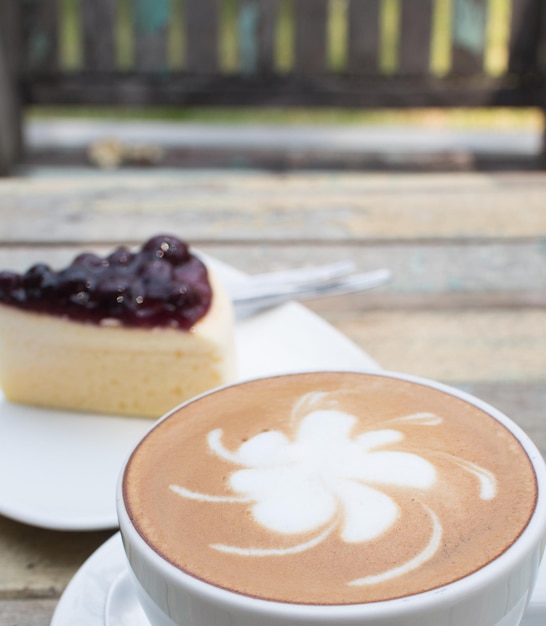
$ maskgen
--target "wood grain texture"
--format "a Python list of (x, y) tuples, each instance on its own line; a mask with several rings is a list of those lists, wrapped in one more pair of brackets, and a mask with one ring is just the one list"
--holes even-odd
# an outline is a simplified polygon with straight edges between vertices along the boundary
[[(361, 271), (387, 266), (394, 273), (391, 282), (366, 293), (309, 301), (307, 306), (365, 350), (383, 367), (437, 379), (472, 393), (500, 409), (524, 428), (546, 456), (546, 226), (546, 175), (541, 173), (467, 174), (377, 174), (225, 172), (203, 170), (196, 172), (169, 171), (47, 177), (15, 178), (0, 180), (0, 269), (22, 270), (41, 260), (59, 268), (84, 249), (106, 254), (117, 244), (136, 244), (159, 232), (177, 232), (202, 251), (249, 273), (352, 258)], [(112, 532), (68, 533), (41, 530), (0, 517), (0, 621), (11, 626), (46, 626), (65, 587), (85, 560)]]
[(540, 372), (546, 372), (546, 311), (519, 308), (515, 310), (500, 310), (428, 311), (375, 311), (366, 314), (366, 324), (362, 323), (360, 316), (345, 316), (335, 325), (361, 346), (367, 346), (368, 353), (387, 369), (393, 369), (448, 382), (461, 381), (489, 382), (500, 381), (524, 382), (542, 378)]
[(114, 531), (99, 531), (66, 533), (38, 528), (0, 517), (0, 550), (3, 566), (0, 571), (0, 599), (55, 598), (60, 595), (82, 562), (112, 535)]
[(546, 180), (541, 173), (503, 174), (437, 174), (363, 175), (356, 173), (301, 173), (285, 174), (216, 172), (212, 175), (174, 171), (156, 176), (120, 174), (113, 177), (85, 176), (64, 182), (29, 180), (22, 186), (16, 179), (0, 181), (0, 210), (5, 213), (1, 229), (5, 242), (75, 242), (116, 240), (127, 237), (127, 215), (138, 215), (131, 227), (131, 236), (137, 239), (167, 222), (174, 228), (186, 231), (191, 239), (206, 240), (221, 233), (223, 241), (252, 241), (258, 233), (273, 242), (330, 241), (344, 242), (405, 241), (446, 241), (535, 239), (546, 231), (546, 214), (544, 210)]
[(19, 626), (50, 626), (50, 625), (58, 598), (44, 600), (40, 599), (14, 600), (8, 600), (0, 599), (0, 615), (5, 620), (5, 624)]

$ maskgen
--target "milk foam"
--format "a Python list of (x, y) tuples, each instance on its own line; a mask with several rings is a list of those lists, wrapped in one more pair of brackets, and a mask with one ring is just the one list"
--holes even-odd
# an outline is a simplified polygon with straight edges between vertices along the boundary
[[(340, 540), (348, 544), (372, 541), (388, 532), (402, 515), (396, 500), (382, 490), (382, 486), (394, 486), (403, 490), (411, 490), (417, 501), (421, 492), (432, 489), (437, 482), (438, 471), (432, 462), (417, 454), (395, 449), (404, 439), (404, 433), (391, 427), (397, 422), (433, 428), (442, 423), (442, 418), (432, 413), (417, 413), (388, 420), (373, 430), (358, 433), (359, 418), (340, 409), (327, 393), (307, 393), (295, 403), (292, 413), (297, 428), (292, 438), (278, 430), (270, 430), (254, 436), (234, 450), (224, 447), (222, 428), (209, 431), (207, 441), (209, 449), (219, 458), (238, 467), (226, 477), (233, 495), (217, 495), (193, 492), (180, 485), (170, 485), (170, 489), (182, 497), (212, 503), (217, 502), (248, 503), (254, 522), (263, 528), (286, 537), (286, 545), (279, 548), (265, 548), (261, 546), (237, 546), (214, 543), (210, 544), (211, 549), (251, 557), (283, 556), (312, 549), (336, 531)], [(424, 549), (406, 562), (378, 574), (346, 582), (352, 585), (375, 584), (401, 575), (420, 567), (436, 553), (442, 544), (443, 527), (435, 512), (422, 502), (430, 524), (429, 539)], [(453, 457), (452, 461), (476, 479), (478, 497), (483, 500), (494, 499), (496, 492), (496, 478), (491, 472), (462, 458)], [(290, 535), (308, 535), (304, 541), (290, 542)]]

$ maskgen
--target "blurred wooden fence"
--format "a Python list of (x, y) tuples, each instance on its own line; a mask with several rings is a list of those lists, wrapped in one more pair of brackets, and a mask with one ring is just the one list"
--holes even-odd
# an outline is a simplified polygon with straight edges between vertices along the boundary
[[(505, 60), (500, 70), (491, 74), (486, 63), (494, 3), (489, 0), (37, 0), (0, 0), (0, 171), (7, 172), (21, 155), (21, 108), (28, 105), (221, 106), (311, 106), (380, 108), (435, 107), (546, 107), (544, 84), (545, 2), (541, 0), (498, 0), (505, 9), (499, 24), (505, 35)], [(439, 14), (449, 8), (448, 30), (438, 31)], [(445, 60), (438, 64), (435, 48), (443, 48)]]

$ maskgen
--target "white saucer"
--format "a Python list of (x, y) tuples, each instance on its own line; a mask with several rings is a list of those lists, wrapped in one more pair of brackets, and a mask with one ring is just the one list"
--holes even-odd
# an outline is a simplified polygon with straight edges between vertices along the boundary
[[(150, 626), (139, 605), (127, 574), (126, 561), (120, 534), (116, 534), (103, 544), (82, 566), (68, 585), (57, 606), (52, 620), (51, 626), (131, 626)], [(534, 594), (520, 626), (544, 626), (546, 622), (546, 559), (542, 565)]]
[[(56, 530), (95, 530), (116, 527), (115, 488), (121, 466), (133, 446), (152, 425), (152, 420), (115, 417), (47, 410), (9, 403), (0, 394), (0, 514), (25, 523)], [(274, 374), (316, 369), (377, 369), (377, 364), (353, 343), (323, 320), (299, 304), (290, 303), (236, 323), (239, 379)], [(236, 270), (209, 259), (226, 283), (244, 279)]]

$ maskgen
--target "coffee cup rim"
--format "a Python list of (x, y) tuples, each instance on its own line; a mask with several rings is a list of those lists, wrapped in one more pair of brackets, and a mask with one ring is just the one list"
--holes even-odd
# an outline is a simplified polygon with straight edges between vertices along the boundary
[[(372, 370), (362, 369), (330, 370), (322, 369), (301, 371), (250, 378), (221, 386), (203, 393), (173, 408), (153, 424), (135, 445), (123, 464), (117, 487), (117, 507), (120, 530), (133, 549), (137, 548), (140, 554), (159, 576), (175, 587), (183, 587), (192, 594), (227, 610), (231, 608), (249, 613), (283, 615), (293, 617), (299, 615), (314, 619), (319, 623), (337, 619), (356, 619), (360, 614), (369, 618), (412, 613), (441, 603), (447, 605), (466, 595), (477, 595), (493, 581), (500, 578), (541, 545), (543, 550), (546, 544), (546, 464), (539, 450), (524, 430), (508, 416), (493, 406), (469, 393), (446, 384), (423, 377), (391, 370)], [(247, 595), (229, 590), (200, 579), (178, 568), (159, 555), (144, 539), (133, 525), (126, 509), (123, 496), (123, 480), (127, 465), (134, 451), (147, 434), (184, 407), (205, 397), (226, 389), (257, 381), (303, 374), (327, 374), (332, 373), (364, 374), (396, 379), (423, 385), (459, 398), (484, 411), (505, 426), (517, 438), (531, 462), (537, 483), (537, 498), (532, 515), (525, 529), (503, 553), (479, 569), (446, 585), (404, 597), (372, 602), (334, 605), (330, 604), (323, 605), (275, 601)]]

